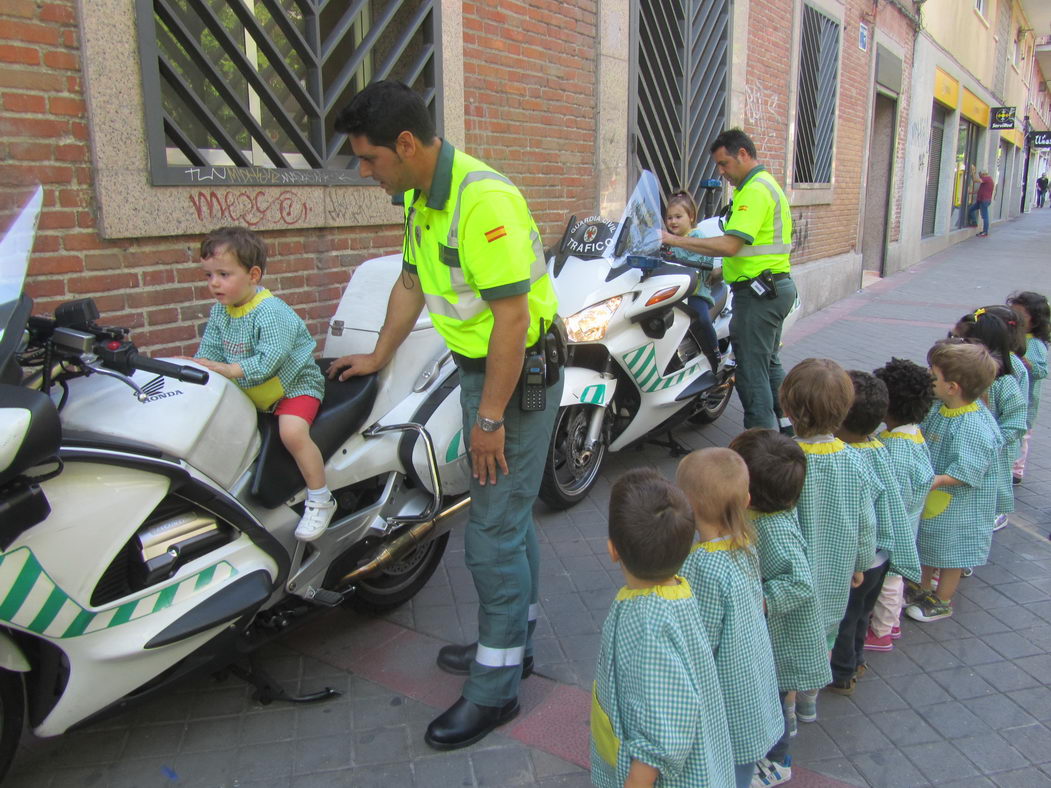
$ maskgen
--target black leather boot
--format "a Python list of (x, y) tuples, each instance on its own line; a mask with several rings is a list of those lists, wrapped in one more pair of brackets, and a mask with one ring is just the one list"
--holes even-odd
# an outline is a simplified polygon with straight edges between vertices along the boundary
[[(457, 675), (468, 675), (470, 671), (470, 665), (475, 660), (477, 642), (465, 645), (448, 645), (440, 648), (436, 662), (443, 671)], [(525, 656), (522, 665), (522, 678), (526, 678), (533, 673), (534, 661), (533, 656)]]
[(425, 742), (433, 748), (440, 750), (451, 750), (468, 746), (480, 740), (497, 727), (511, 720), (518, 714), (520, 708), (517, 698), (499, 707), (481, 706), (462, 697), (442, 714), (431, 722), (424, 737)]

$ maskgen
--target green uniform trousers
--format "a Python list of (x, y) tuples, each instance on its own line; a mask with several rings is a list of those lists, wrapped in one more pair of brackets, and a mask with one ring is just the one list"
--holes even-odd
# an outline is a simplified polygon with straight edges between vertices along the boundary
[[(465, 561), (471, 573), (479, 599), (478, 626), (478, 651), (462, 696), (479, 705), (500, 706), (517, 697), (523, 658), (531, 654), (538, 599), (539, 549), (532, 511), (544, 470), (553, 427), (560, 403), (563, 382), (561, 378), (547, 390), (545, 411), (523, 412), (518, 406), (518, 390), (513, 394), (504, 414), (505, 444), (504, 452), (509, 471), (505, 477), (498, 469), (498, 483), (482, 486), (472, 479), (470, 512), (465, 538)], [(465, 443), (469, 443), (471, 428), (476, 422), (485, 374), (461, 370), (460, 377)]]
[(778, 429), (780, 413), (778, 392), (785, 375), (779, 359), (782, 325), (794, 303), (797, 291), (793, 280), (789, 277), (774, 281), (778, 298), (772, 299), (758, 295), (749, 288), (742, 288), (733, 292), (733, 314), (728, 328), (736, 362), (736, 388), (744, 411), (743, 422), (745, 428), (765, 428)]

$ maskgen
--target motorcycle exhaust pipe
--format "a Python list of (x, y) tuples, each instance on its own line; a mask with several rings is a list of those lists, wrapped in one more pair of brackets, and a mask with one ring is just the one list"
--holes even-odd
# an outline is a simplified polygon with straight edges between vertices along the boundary
[(381, 569), (404, 555), (421, 544), (431, 533), (438, 523), (453, 516), (469, 506), (471, 498), (466, 497), (460, 501), (437, 514), (432, 518), (424, 522), (416, 524), (390, 542), (374, 557), (367, 563), (345, 575), (338, 583), (339, 588), (345, 587), (366, 576)]

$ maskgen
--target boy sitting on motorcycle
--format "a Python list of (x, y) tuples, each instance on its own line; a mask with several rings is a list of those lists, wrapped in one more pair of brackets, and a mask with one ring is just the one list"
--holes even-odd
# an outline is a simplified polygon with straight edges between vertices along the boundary
[(308, 433), (324, 395), (324, 378), (313, 358), (316, 344), (303, 321), (290, 306), (259, 285), (265, 270), (267, 254), (265, 243), (257, 234), (243, 227), (223, 227), (210, 232), (201, 243), (200, 255), (210, 293), (216, 298), (195, 358), (202, 366), (233, 381), (247, 394), (259, 410), (276, 414), (281, 441), (294, 459), (308, 487), (304, 513), (295, 531), (296, 539), (314, 541), (327, 529), (337, 506), (327, 486), (322, 455)]

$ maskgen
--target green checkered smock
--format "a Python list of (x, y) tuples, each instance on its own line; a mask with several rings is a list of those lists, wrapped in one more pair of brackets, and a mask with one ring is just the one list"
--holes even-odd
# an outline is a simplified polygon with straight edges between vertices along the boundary
[[(1028, 389), (1027, 375), (1025, 386), (1020, 385), (1016, 376), (1004, 374), (996, 378), (988, 390), (988, 408), (999, 428), (1004, 444), (996, 459), (994, 472), (997, 480), (997, 498), (996, 509), (997, 513), (1005, 513), (1014, 511), (1014, 500), (1012, 480), (1012, 466), (1019, 453), (1021, 439), (1027, 430), (1026, 422), (1027, 412), (1026, 394), (1022, 393)], [(1025, 374), (1024, 365), (1015, 358), (1014, 369)]]
[(784, 719), (778, 692), (776, 671), (769, 636), (763, 614), (763, 595), (756, 557), (749, 549), (733, 548), (728, 539), (696, 543), (680, 571), (694, 589), (701, 620), (712, 648), (728, 720), (735, 764), (752, 763), (764, 756), (780, 738), (784, 728)]
[(732, 752), (722, 697), (710, 646), (697, 615), (696, 605), (688, 583), (679, 577), (679, 585), (634, 589), (622, 588), (615, 598), (603, 627), (592, 700), (590, 754), (592, 783), (601, 788), (622, 788), (633, 760), (639, 760), (660, 770), (658, 785), (670, 788), (731, 788), (734, 784)]
[(1048, 376), (1048, 347), (1043, 341), (1031, 335), (1027, 335), (1027, 347), (1025, 355), (1029, 387), (1028, 396), (1027, 426), (1030, 430), (1036, 422), (1043, 380)]
[(290, 306), (261, 287), (251, 300), (240, 306), (213, 305), (196, 357), (223, 363), (239, 363), (245, 376), (233, 381), (248, 395), (259, 410), (269, 411), (280, 399), (306, 395), (322, 400), (324, 395), (324, 378), (313, 357), (316, 344), (303, 321)]
[(858, 454), (832, 435), (796, 439), (807, 458), (806, 476), (797, 508), (798, 522), (805, 542), (823, 627), (830, 649), (847, 606), (853, 573), (868, 571), (875, 559), (876, 528), (873, 495), (873, 476)]
[(930, 456), (926, 442), (918, 424), (909, 424), (880, 432), (879, 437), (889, 456), (891, 469), (897, 482), (907, 512), (914, 537), (917, 531), (921, 514), (934, 477)]
[(997, 495), (993, 467), (1003, 442), (995, 422), (985, 407), (977, 401), (953, 410), (937, 403), (928, 414), (921, 426), (929, 448), (934, 471), (960, 480), (963, 484), (933, 490), (928, 496), (919, 527), (918, 548), (921, 564), (938, 568), (964, 568), (985, 565), (990, 547)]
[(757, 534), (757, 553), (766, 607), (767, 623), (780, 692), (819, 689), (832, 681), (825, 634), (820, 619), (805, 547), (794, 509), (765, 514), (750, 509), (749, 514)]
[(876, 549), (887, 551), (891, 571), (916, 582), (920, 581), (920, 566), (916, 548), (915, 532), (906, 509), (901, 492), (891, 467), (889, 455), (882, 441), (872, 439), (868, 441), (848, 444), (864, 459), (878, 484), (874, 497), (876, 524)]

